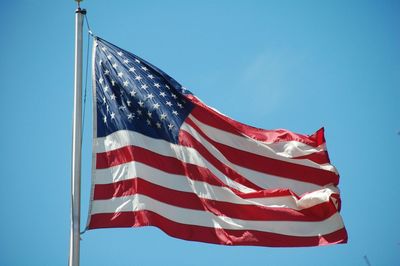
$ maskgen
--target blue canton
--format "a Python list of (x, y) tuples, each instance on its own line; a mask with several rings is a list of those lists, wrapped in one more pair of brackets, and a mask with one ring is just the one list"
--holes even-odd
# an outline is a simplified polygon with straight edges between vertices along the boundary
[(163, 139), (173, 143), (177, 143), (181, 125), (194, 107), (192, 103), (184, 96), (191, 93), (176, 81), (161, 70), (142, 59), (96, 36), (95, 45), (95, 60), (94, 65), (96, 89), (97, 113), (97, 137), (104, 137), (119, 130), (132, 130), (154, 138)]

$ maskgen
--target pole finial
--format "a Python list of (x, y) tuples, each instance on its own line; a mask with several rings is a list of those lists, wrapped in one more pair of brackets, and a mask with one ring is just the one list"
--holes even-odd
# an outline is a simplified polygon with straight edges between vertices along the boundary
[(78, 9), (80, 9), (80, 2), (84, 1), (82, 0), (75, 0), (76, 3), (77, 1)]

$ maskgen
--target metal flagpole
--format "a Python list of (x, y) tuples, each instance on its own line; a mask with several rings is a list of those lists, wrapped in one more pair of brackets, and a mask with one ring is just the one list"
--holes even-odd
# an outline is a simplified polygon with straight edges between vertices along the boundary
[(82, 36), (83, 18), (86, 13), (86, 10), (80, 8), (80, 0), (77, 0), (78, 6), (77, 10), (75, 12), (75, 55), (74, 78), (74, 98), (73, 121), (72, 148), (72, 158), (71, 181), (71, 217), (70, 240), (69, 266), (79, 266), (80, 248), (80, 212), (81, 180), (81, 157), (82, 135), (82, 52), (83, 40)]

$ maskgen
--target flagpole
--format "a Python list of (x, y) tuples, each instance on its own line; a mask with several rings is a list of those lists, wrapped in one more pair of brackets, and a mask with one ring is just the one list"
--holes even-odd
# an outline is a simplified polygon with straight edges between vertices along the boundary
[(82, 52), (83, 40), (82, 36), (83, 18), (86, 13), (86, 10), (80, 8), (80, 0), (77, 0), (78, 6), (75, 12), (75, 55), (74, 78), (74, 96), (73, 119), (72, 150), (71, 188), (71, 218), (70, 239), (69, 262), (69, 266), (79, 266), (80, 248), (80, 208), (81, 186), (81, 158), (82, 136)]

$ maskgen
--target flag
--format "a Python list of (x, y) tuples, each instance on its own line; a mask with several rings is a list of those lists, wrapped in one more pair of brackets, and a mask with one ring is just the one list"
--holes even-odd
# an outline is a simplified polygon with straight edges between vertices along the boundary
[(286, 130), (266, 130), (252, 127), (236, 121), (208, 106), (175, 80), (154, 65), (96, 36), (93, 51), (94, 124), (92, 188), (87, 229), (123, 227), (156, 226), (170, 236), (187, 240), (228, 245), (249, 245), (283, 247), (315, 246), (347, 242), (347, 233), (340, 214), (339, 174), (330, 162), (326, 148), (323, 128), (312, 135), (297, 134)]

